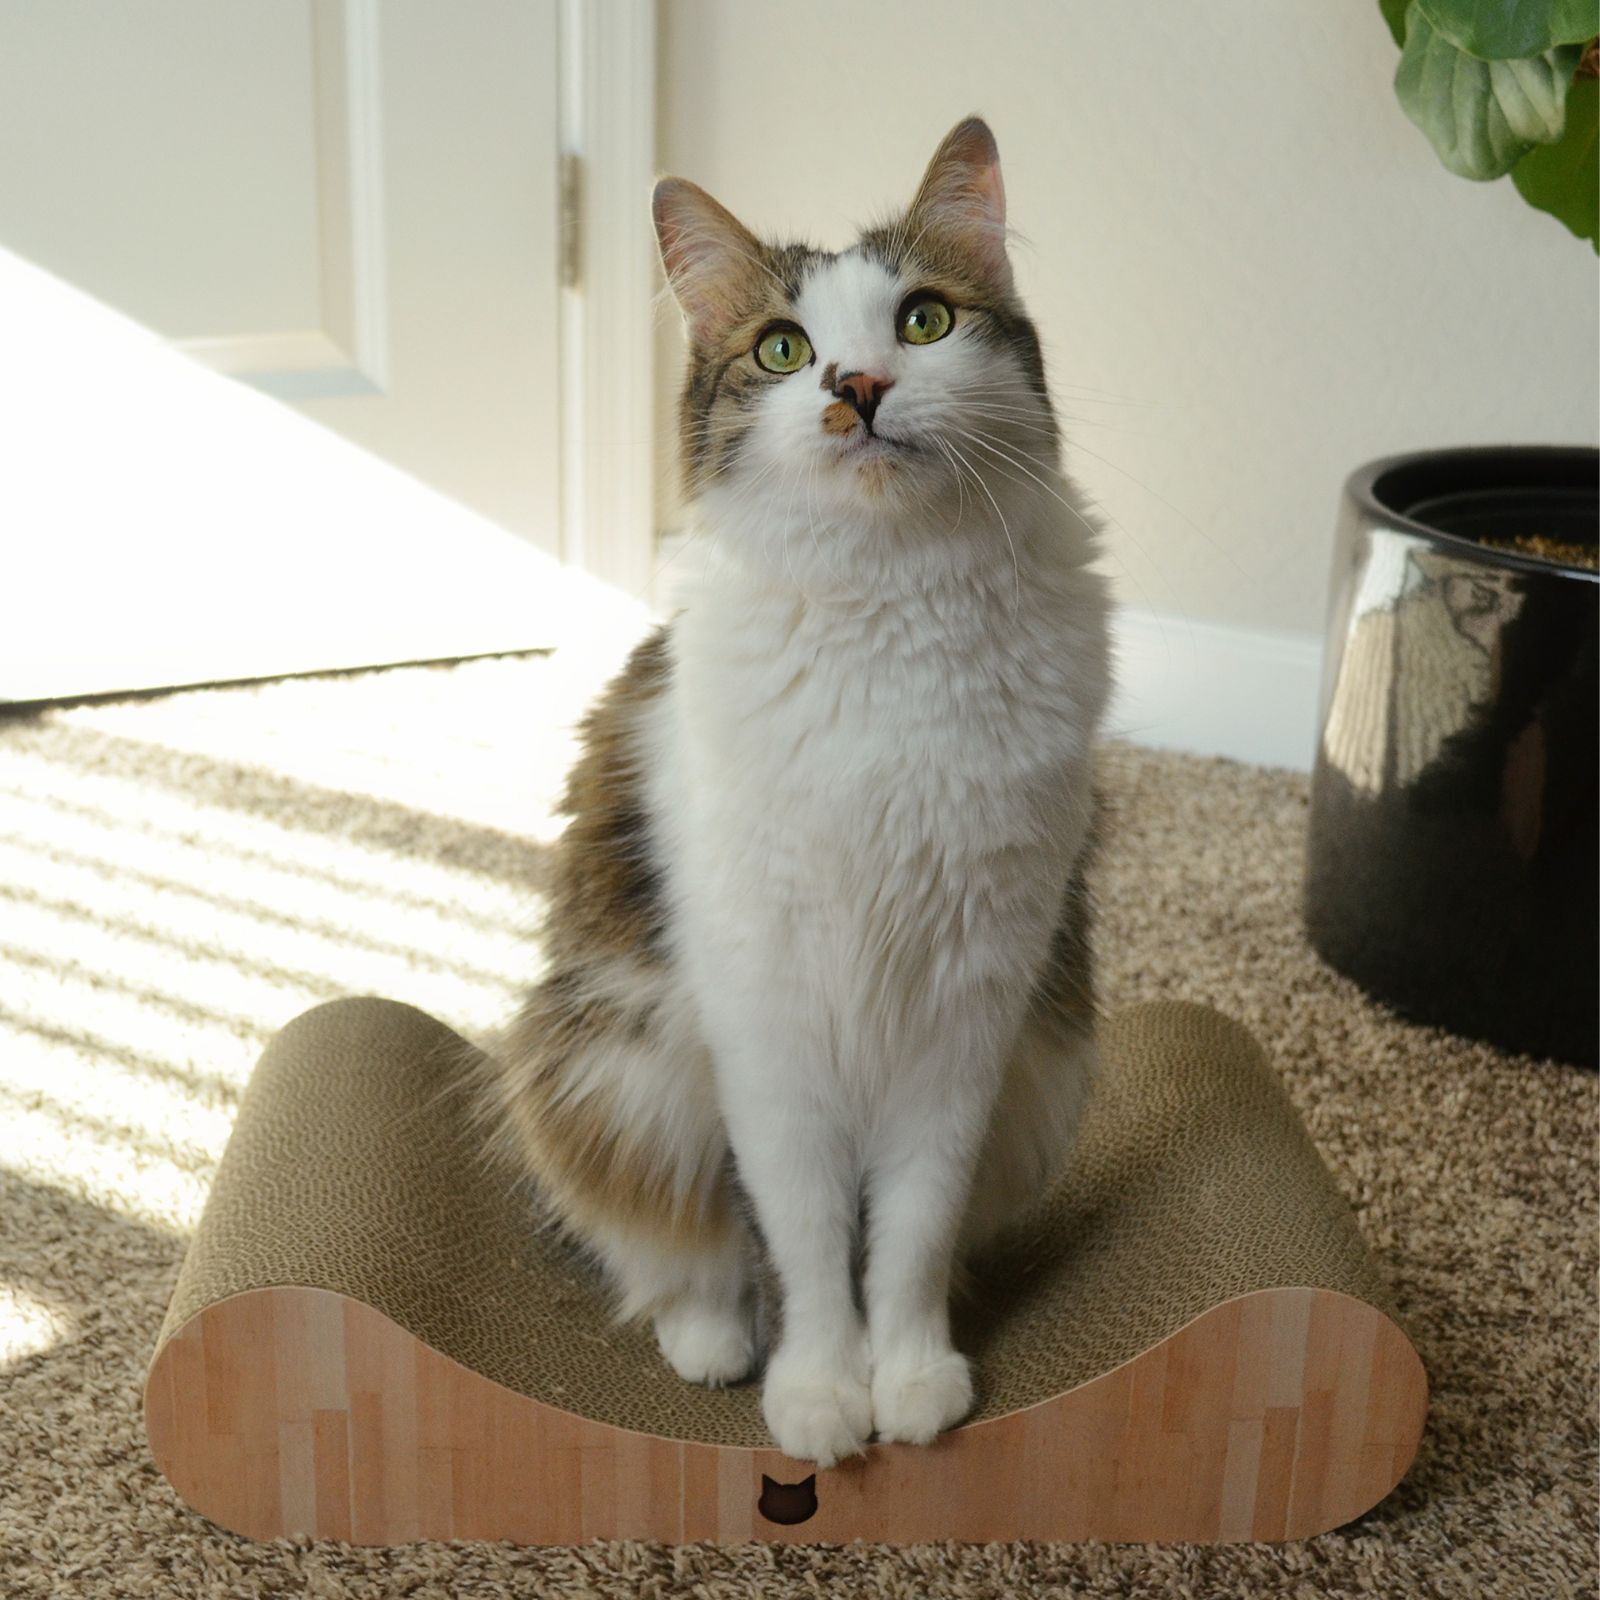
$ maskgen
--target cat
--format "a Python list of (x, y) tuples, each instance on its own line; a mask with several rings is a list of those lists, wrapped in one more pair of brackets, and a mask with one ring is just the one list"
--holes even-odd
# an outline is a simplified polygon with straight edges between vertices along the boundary
[(839, 253), (762, 242), (692, 182), (665, 177), (652, 197), (658, 244), (691, 344), (680, 418), (683, 471), (703, 537), (676, 615), (643, 643), (585, 717), (550, 882), (545, 971), (497, 1046), (493, 1100), (501, 1139), (557, 1221), (597, 1258), (623, 1317), (651, 1316), (662, 1355), (683, 1378), (710, 1386), (743, 1380), (758, 1365), (755, 1274), (767, 1261), (781, 1290), (781, 1325), (763, 1372), (762, 1411), (778, 1449), (824, 1468), (878, 1440), (925, 1443), (971, 1410), (972, 1373), (951, 1341), (949, 1299), (959, 1264), (1035, 1203), (1067, 1160), (1094, 1074), (1096, 1028), (1084, 870), (1093, 830), (1092, 746), (1108, 693), (1108, 601), (1086, 508), (1063, 472), (1039, 343), (1012, 282), (998, 151), (986, 123), (971, 117), (945, 137), (905, 214)]

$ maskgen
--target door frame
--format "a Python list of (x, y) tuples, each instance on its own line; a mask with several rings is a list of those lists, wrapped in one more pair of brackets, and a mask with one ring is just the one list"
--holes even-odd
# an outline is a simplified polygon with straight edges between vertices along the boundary
[(655, 562), (654, 427), (654, 327), (660, 276), (648, 196), (656, 174), (657, 21), (654, 0), (558, 0), (559, 88), (564, 220), (560, 369), (562, 558), (636, 599), (649, 600)]

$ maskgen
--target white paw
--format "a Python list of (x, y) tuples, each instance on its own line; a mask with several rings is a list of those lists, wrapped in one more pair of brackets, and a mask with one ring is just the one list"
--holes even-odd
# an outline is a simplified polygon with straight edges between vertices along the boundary
[(829, 1468), (842, 1458), (864, 1452), (873, 1425), (871, 1395), (866, 1378), (865, 1353), (831, 1363), (805, 1359), (781, 1347), (769, 1364), (763, 1391), (763, 1414), (779, 1451), (794, 1458), (814, 1461), (819, 1468)]
[(737, 1382), (749, 1374), (756, 1360), (752, 1319), (744, 1311), (686, 1301), (661, 1310), (653, 1321), (662, 1353), (681, 1378), (714, 1388)]
[(875, 1367), (871, 1392), (874, 1421), (878, 1440), (925, 1444), (963, 1418), (972, 1407), (973, 1391), (967, 1358), (953, 1350), (929, 1360), (922, 1356), (898, 1362), (892, 1354)]

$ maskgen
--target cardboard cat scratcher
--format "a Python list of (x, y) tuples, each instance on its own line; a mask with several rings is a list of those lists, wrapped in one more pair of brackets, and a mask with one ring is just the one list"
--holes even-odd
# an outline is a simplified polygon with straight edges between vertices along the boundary
[(254, 1075), (161, 1330), (144, 1395), (148, 1433), (159, 1467), (189, 1504), (223, 1526), (259, 1538), (301, 1534), (373, 1543), (462, 1538), (564, 1543), (616, 1537), (661, 1540), (1276, 1540), (1311, 1535), (1359, 1516), (1391, 1490), (1415, 1456), (1426, 1408), (1426, 1378), (1353, 1219), (1269, 1063), (1244, 1029), (1202, 1006), (1141, 1005), (1109, 1021), (1103, 1079), (1070, 1174), (977, 1274), (975, 1296), (957, 1315), (958, 1342), (974, 1359), (978, 1398), (971, 1420), (928, 1447), (882, 1445), (822, 1473), (771, 1448), (754, 1384), (712, 1392), (683, 1383), (660, 1358), (649, 1330), (614, 1327), (590, 1272), (479, 1164), (450, 1075), (461, 1072), (460, 1040), (428, 1015), (391, 1001), (351, 998), (309, 1011), (272, 1040)]

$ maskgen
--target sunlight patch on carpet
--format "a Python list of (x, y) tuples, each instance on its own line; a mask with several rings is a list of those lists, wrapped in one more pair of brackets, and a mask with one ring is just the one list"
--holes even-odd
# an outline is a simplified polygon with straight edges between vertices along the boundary
[(75, 1328), (75, 1321), (69, 1309), (61, 1303), (46, 1300), (14, 1284), (0, 1282), (0, 1367), (12, 1364), (56, 1346), (71, 1337)]

